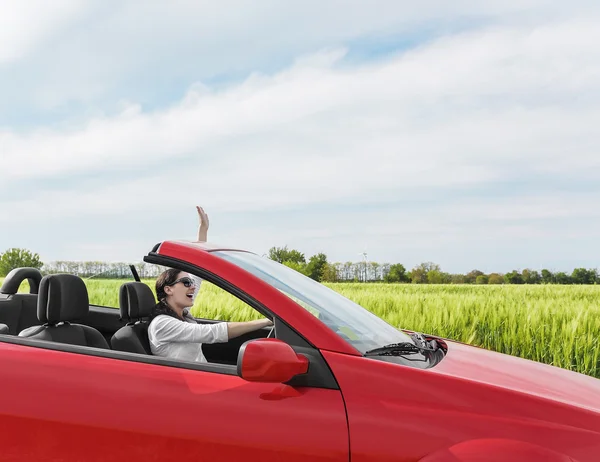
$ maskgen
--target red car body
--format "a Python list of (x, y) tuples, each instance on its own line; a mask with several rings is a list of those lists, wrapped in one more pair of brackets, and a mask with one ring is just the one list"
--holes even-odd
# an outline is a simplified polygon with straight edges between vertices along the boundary
[[(446, 349), (443, 359), (432, 367), (424, 369), (364, 354), (299, 304), (260, 278), (212, 252), (220, 247), (166, 240), (146, 257), (148, 262), (202, 270), (202, 277), (213, 280), (254, 302), (307, 342), (309, 348), (295, 348), (278, 339), (252, 339), (242, 345), (235, 368), (174, 367), (153, 358), (139, 359), (136, 355), (56, 345), (0, 335), (0, 454), (3, 460), (161, 461), (166, 460), (257, 461), (447, 462), (466, 461), (589, 462), (600, 460), (600, 379), (440, 338), (436, 340)], [(294, 383), (292, 376), (308, 376), (310, 381)], [(91, 307), (96, 316), (113, 314)], [(310, 385), (311, 373), (318, 385)]]

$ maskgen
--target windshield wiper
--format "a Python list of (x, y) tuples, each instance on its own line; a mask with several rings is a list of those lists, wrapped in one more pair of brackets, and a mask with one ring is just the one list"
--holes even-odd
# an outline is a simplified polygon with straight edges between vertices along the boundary
[(411, 343), (405, 342), (401, 343), (398, 343), (386, 345), (382, 347), (376, 348), (368, 351), (363, 354), (366, 356), (389, 355), (395, 356), (397, 355), (412, 354), (416, 354), (421, 352), (422, 349)]
[(410, 337), (415, 340), (415, 344), (408, 342), (404, 342), (392, 344), (370, 350), (364, 353), (364, 356), (395, 356), (416, 354), (429, 351), (433, 352), (437, 351), (438, 347), (437, 343), (434, 340), (428, 343), (420, 334), (414, 334)]

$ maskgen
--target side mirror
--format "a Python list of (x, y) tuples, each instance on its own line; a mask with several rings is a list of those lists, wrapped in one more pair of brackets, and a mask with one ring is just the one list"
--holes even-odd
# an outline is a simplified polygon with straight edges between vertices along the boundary
[(255, 382), (266, 382), (283, 383), (288, 381), (298, 374), (307, 373), (309, 362), (305, 356), (297, 354), (289, 345), (278, 339), (266, 338), (262, 339), (250, 340), (242, 345), (238, 353), (237, 370), (239, 376), (248, 381)]

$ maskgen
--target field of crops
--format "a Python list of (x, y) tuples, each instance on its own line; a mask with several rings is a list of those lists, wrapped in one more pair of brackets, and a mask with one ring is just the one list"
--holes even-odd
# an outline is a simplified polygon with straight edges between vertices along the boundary
[[(554, 365), (600, 378), (600, 286), (516, 285), (481, 286), (467, 285), (425, 285), (340, 283), (327, 285), (376, 314), (395, 326), (443, 336), (501, 352)], [(259, 317), (258, 313), (225, 292), (204, 282), (193, 310), (194, 316), (225, 320), (246, 320)], [(87, 280), (91, 303), (107, 306), (118, 306), (118, 290), (123, 281), (113, 280)], [(146, 283), (153, 288), (153, 280)], [(25, 282), (21, 290), (27, 290)]]

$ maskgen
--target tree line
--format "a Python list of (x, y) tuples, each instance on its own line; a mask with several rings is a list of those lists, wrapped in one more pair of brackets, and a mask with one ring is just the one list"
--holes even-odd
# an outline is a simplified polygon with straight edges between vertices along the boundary
[(130, 268), (132, 264), (141, 278), (156, 278), (164, 268), (159, 266), (142, 262), (133, 263), (125, 262), (79, 261), (54, 261), (46, 263), (42, 262), (38, 254), (25, 249), (11, 248), (0, 255), (0, 277), (6, 276), (12, 269), (22, 267), (31, 267), (39, 269), (43, 275), (49, 274), (66, 273), (75, 274), (83, 278), (114, 279), (123, 279), (132, 277), (132, 272)]
[[(466, 274), (455, 274), (442, 271), (438, 264), (431, 262), (424, 262), (408, 270), (400, 263), (382, 263), (366, 261), (329, 262), (325, 253), (318, 253), (307, 258), (301, 251), (284, 247), (271, 247), (266, 256), (271, 259), (287, 266), (319, 282), (354, 282), (371, 283), (376, 282), (426, 284), (600, 284), (600, 275), (596, 269), (576, 268), (571, 273), (561, 272), (553, 272), (547, 269), (539, 271), (530, 269), (516, 270), (506, 273), (486, 273), (475, 269)], [(26, 249), (11, 248), (0, 255), (0, 277), (6, 276), (13, 268), (24, 267), (38, 268), (44, 274), (67, 273), (76, 274), (83, 278), (112, 279), (127, 279), (133, 276), (129, 265), (133, 265), (141, 278), (156, 278), (164, 268), (143, 262), (131, 263), (126, 262), (110, 263), (99, 261), (56, 261), (45, 263), (41, 261), (39, 255)]]
[(365, 261), (355, 262), (349, 261), (344, 263), (328, 261), (326, 254), (322, 253), (315, 254), (307, 260), (303, 253), (295, 249), (289, 249), (285, 247), (271, 247), (268, 253), (268, 257), (294, 269), (320, 282), (374, 282), (397, 283), (431, 284), (600, 284), (600, 275), (597, 269), (576, 268), (570, 274), (563, 272), (553, 272), (545, 268), (540, 272), (531, 269), (515, 270), (504, 274), (495, 272), (487, 274), (479, 270), (475, 269), (465, 274), (455, 274), (442, 271), (438, 264), (431, 262), (424, 262), (408, 271), (402, 263), (382, 263)]

